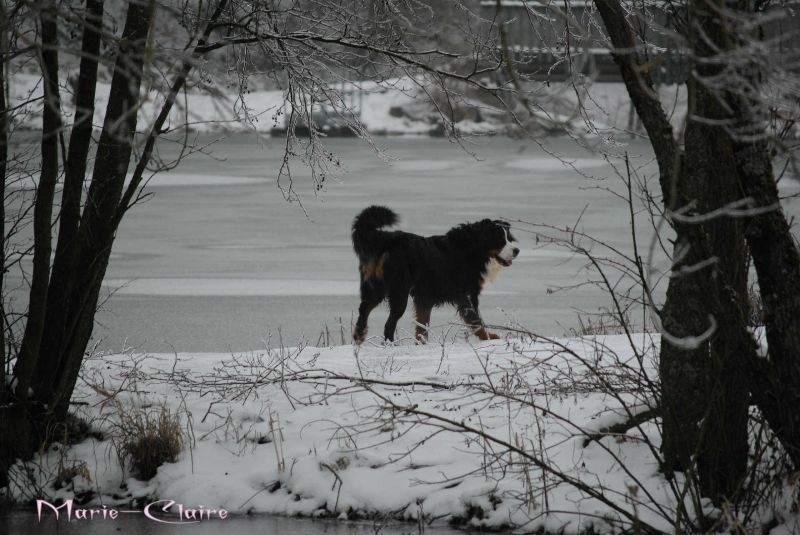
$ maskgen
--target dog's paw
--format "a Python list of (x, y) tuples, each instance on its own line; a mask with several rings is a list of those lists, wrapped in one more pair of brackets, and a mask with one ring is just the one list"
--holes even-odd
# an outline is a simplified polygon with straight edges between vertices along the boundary
[(365, 341), (367, 334), (367, 329), (361, 330), (357, 328), (353, 332), (353, 343), (356, 345), (360, 345)]
[(475, 331), (475, 335), (481, 340), (496, 340), (501, 337), (494, 333), (488, 332), (485, 328), (481, 327)]

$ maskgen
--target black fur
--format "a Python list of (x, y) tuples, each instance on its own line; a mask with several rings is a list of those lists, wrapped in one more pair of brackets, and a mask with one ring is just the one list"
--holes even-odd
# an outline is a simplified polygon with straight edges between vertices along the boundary
[[(456, 226), (443, 235), (425, 237), (402, 231), (387, 231), (382, 228), (397, 223), (398, 216), (387, 207), (369, 206), (354, 219), (352, 231), (353, 247), (359, 259), (361, 301), (354, 336), (355, 343), (361, 343), (367, 335), (367, 322), (370, 312), (385, 299), (389, 300), (390, 314), (384, 329), (384, 337), (389, 341), (394, 339), (397, 322), (406, 310), (409, 294), (412, 298), (416, 313), (417, 339), (425, 341), (432, 308), (447, 303), (454, 305), (462, 318), (481, 339), (498, 338), (493, 334), (486, 332), (478, 310), (478, 300), (484, 281), (488, 261), (514, 239), (506, 222), (488, 219)], [(509, 265), (512, 259), (498, 259), (504, 265)], [(514, 248), (512, 256), (518, 255), (518, 249)]]

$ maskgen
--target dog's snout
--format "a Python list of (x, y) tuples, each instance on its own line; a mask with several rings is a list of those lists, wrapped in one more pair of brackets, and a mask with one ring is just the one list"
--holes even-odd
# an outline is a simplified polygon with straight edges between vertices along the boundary
[(515, 258), (517, 257), (520, 251), (520, 249), (516, 247), (515, 246), (512, 250), (513, 256)]

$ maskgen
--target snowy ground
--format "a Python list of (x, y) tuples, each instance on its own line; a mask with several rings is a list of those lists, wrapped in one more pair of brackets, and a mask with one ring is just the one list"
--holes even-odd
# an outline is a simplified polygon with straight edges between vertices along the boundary
[[(262, 513), (348, 518), (385, 517), (463, 522), (472, 525), (578, 532), (591, 526), (604, 533), (635, 518), (666, 531), (676, 503), (649, 448), (659, 444), (656, 423), (648, 423), (624, 436), (611, 436), (587, 442), (588, 435), (644, 409), (650, 400), (640, 374), (652, 371), (652, 337), (639, 334), (632, 339), (642, 360), (638, 360), (625, 336), (592, 337), (548, 341), (513, 338), (473, 345), (467, 343), (381, 346), (370, 340), (357, 352), (352, 346), (285, 349), (239, 354), (113, 355), (89, 359), (74, 398), (79, 413), (107, 435), (104, 440), (90, 439), (66, 449), (57, 444), (34, 462), (39, 495), (55, 500), (79, 497), (112, 507), (168, 499), (178, 503), (226, 509), (233, 514)], [(177, 463), (163, 465), (151, 481), (138, 481), (119, 465), (110, 439), (122, 411), (158, 411), (163, 405), (181, 416), (187, 444)], [(51, 480), (60, 467), (84, 466), (85, 471), (57, 490)], [(521, 450), (510, 454), (503, 441)]]

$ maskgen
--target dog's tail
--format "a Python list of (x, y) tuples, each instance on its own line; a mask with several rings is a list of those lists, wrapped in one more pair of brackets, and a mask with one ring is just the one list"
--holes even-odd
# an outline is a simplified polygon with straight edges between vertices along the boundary
[(381, 252), (376, 250), (378, 244), (375, 238), (377, 237), (376, 232), (383, 227), (393, 225), (397, 223), (399, 219), (396, 213), (386, 207), (373, 205), (364, 209), (360, 214), (355, 217), (352, 228), (352, 238), (354, 250), (359, 257), (366, 257), (379, 254)]

